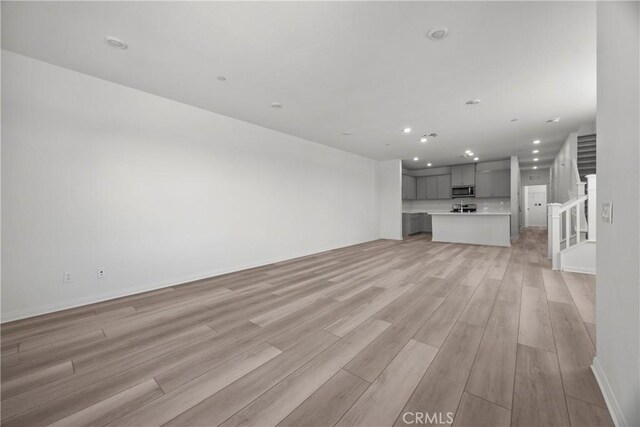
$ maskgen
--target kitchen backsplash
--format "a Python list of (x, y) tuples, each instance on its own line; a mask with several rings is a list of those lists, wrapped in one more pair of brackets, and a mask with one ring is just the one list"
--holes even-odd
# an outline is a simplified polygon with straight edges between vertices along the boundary
[(410, 211), (427, 209), (446, 210), (450, 209), (453, 203), (459, 203), (462, 199), (465, 203), (472, 204), (476, 204), (478, 212), (485, 209), (498, 210), (510, 210), (510, 198), (482, 198), (478, 199), (474, 198), (450, 199), (444, 200), (403, 200), (403, 211)]

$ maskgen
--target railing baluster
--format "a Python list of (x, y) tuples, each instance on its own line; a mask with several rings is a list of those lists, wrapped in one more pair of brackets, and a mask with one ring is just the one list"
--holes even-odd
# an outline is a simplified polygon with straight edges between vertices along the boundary
[(583, 202), (576, 204), (576, 229), (577, 227), (576, 236), (576, 245), (580, 243), (581, 220), (582, 216), (582, 210)]
[(565, 249), (569, 247), (570, 246), (571, 230), (570, 226), (571, 224), (571, 208), (570, 208), (565, 211), (565, 230), (566, 240)]

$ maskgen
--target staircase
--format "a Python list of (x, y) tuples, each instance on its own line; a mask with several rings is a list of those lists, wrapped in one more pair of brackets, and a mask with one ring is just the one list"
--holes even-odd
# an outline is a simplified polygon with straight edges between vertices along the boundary
[[(580, 182), (587, 182), (586, 175), (596, 175), (596, 134), (578, 136), (577, 141), (577, 166)], [(584, 212), (587, 222), (588, 220), (588, 201), (587, 199)], [(588, 186), (585, 191), (588, 193)]]
[[(596, 174), (590, 174), (585, 177), (587, 181), (577, 183), (577, 196), (563, 204), (555, 203), (548, 204), (548, 234), (549, 242), (548, 255), (552, 262), (552, 269), (557, 270), (570, 271), (595, 274), (596, 216), (595, 212), (596, 202)], [(578, 173), (576, 163), (572, 161), (574, 173)], [(584, 219), (590, 217), (591, 221)], [(585, 191), (585, 186), (590, 190)]]
[(592, 134), (590, 135), (578, 136), (577, 141), (577, 165), (581, 183), (582, 182), (586, 182), (586, 176), (596, 174), (596, 134)]

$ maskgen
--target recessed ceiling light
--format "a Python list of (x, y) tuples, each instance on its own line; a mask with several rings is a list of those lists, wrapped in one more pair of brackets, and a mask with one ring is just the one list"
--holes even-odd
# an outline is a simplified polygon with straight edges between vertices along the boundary
[(467, 153), (469, 157), (475, 156), (474, 155), (474, 153), (472, 152), (468, 152), (470, 153)]
[(432, 29), (427, 32), (427, 37), (432, 40), (437, 41), (444, 39), (447, 35), (448, 33), (448, 29), (447, 27), (444, 27), (440, 28), (436, 28)]
[(538, 158), (534, 158), (533, 161), (536, 162), (540, 160)]
[(414, 157), (413, 159), (414, 161), (418, 161), (420, 159), (418, 157)]
[(476, 157), (475, 156), (474, 161), (478, 161), (479, 159), (480, 158)]
[(541, 141), (539, 140), (535, 140), (534, 139), (533, 144), (540, 144)]
[(431, 167), (432, 165), (432, 163), (427, 163), (427, 167)]
[(422, 143), (426, 143), (427, 141), (427, 136), (423, 136), (420, 138), (420, 142)]
[(517, 122), (519, 120), (516, 118), (514, 118), (509, 121), (513, 122)]
[(466, 105), (476, 105), (480, 103), (480, 99), (471, 99), (466, 102)]
[(280, 109), (282, 108), (282, 104), (278, 103), (279, 102), (275, 102), (271, 104), (272, 109), (273, 108)]
[(533, 150), (532, 153), (535, 154), (539, 153), (539, 150), (535, 149), (537, 150)]
[(471, 150), (465, 150), (466, 155), (467, 154), (471, 153)]
[(403, 133), (411, 133), (412, 129), (410, 127), (406, 127), (403, 129)]
[(113, 47), (121, 49), (127, 49), (128, 45), (123, 41), (115, 37), (111, 36), (106, 36), (105, 39), (106, 43)]
[(216, 79), (220, 81), (226, 81), (226, 77), (219, 75), (221, 76), (217, 76)]
[(556, 123), (560, 121), (560, 118), (553, 118), (546, 121), (548, 123)]
[(538, 168), (537, 166), (533, 166), (533, 168), (534, 170)]

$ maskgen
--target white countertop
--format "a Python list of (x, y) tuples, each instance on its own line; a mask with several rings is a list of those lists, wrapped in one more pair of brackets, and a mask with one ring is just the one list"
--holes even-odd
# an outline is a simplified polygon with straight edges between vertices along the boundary
[(421, 210), (402, 211), (404, 213), (410, 214), (423, 213), (427, 213), (431, 215), (443, 215), (464, 216), (471, 215), (469, 216), (488, 215), (511, 215), (511, 211), (501, 210), (489, 210), (491, 209), (484, 210), (480, 210), (476, 212), (463, 212), (465, 213), (447, 211), (443, 210)]

